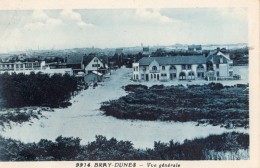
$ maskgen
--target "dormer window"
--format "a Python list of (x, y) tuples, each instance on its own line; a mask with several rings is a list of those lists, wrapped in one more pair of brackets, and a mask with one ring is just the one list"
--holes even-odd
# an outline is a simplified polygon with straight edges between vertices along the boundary
[(162, 66), (162, 70), (165, 70), (165, 66)]
[(154, 66), (153, 65), (152, 70), (157, 70), (157, 68), (158, 67)]

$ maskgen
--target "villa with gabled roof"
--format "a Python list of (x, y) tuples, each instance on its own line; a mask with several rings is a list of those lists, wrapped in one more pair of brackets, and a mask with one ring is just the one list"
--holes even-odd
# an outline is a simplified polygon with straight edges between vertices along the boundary
[(149, 81), (157, 81), (180, 80), (190, 80), (205, 79), (209, 80), (228, 79), (233, 79), (233, 70), (232, 66), (233, 62), (229, 57), (229, 56), (218, 51), (217, 53), (213, 53), (207, 57), (202, 55), (196, 56), (177, 56), (155, 57), (144, 57), (137, 62), (133, 64), (133, 73), (132, 80)]

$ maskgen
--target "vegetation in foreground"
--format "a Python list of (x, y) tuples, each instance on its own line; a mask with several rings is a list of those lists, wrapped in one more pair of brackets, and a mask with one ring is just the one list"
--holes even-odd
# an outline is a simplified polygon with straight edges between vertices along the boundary
[(158, 120), (165, 121), (176, 121), (183, 122), (194, 121), (199, 123), (197, 124), (204, 124), (219, 125), (226, 128), (243, 127), (248, 128), (249, 124), (249, 105), (247, 85), (239, 84), (235, 86), (224, 86), (219, 83), (211, 83), (207, 85), (189, 85), (187, 88), (181, 85), (177, 86), (171, 86), (155, 85), (149, 88), (143, 85), (128, 85), (123, 88), (127, 91), (131, 93), (118, 99), (105, 102), (102, 104), (100, 109), (107, 115), (122, 119)]
[(32, 72), (30, 75), (25, 75), (21, 73), (19, 74), (14, 73), (10, 75), (8, 73), (0, 74), (0, 95), (2, 103), (5, 107), (17, 107), (34, 106), (57, 107), (65, 107), (71, 104), (69, 101), (71, 97), (75, 95), (80, 89), (77, 82), (76, 78), (67, 74), (63, 75), (59, 74), (55, 74), (51, 76), (46, 74), (42, 74), (38, 73), (36, 74)]
[(1, 109), (0, 114), (0, 127), (3, 131), (6, 127), (12, 127), (11, 121), (12, 122), (14, 122), (20, 124), (24, 122), (27, 122), (34, 118), (39, 119), (45, 117), (43, 118), (47, 118), (43, 115), (42, 116), (42, 111), (54, 111), (50, 108), (44, 107), (24, 107), (22, 108), (13, 108)]
[(44, 139), (37, 143), (28, 143), (26, 144), (16, 140), (6, 139), (0, 136), (0, 161), (48, 161), (55, 160), (53, 161), (68, 160), (245, 160), (249, 159), (249, 135), (243, 133), (231, 132), (229, 133), (225, 133), (221, 135), (211, 135), (205, 138), (198, 138), (191, 140), (186, 140), (182, 143), (178, 143), (171, 141), (168, 143), (154, 142), (154, 148), (140, 149), (136, 149), (130, 141), (119, 141), (114, 138), (108, 139), (103, 136), (96, 136), (96, 140), (85, 145), (80, 145), (80, 138), (66, 137), (59, 136), (55, 142)]

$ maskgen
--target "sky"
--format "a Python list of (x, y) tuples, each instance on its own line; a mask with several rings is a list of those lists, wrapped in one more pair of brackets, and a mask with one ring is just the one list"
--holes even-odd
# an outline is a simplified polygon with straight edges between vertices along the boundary
[(173, 8), (153, 9), (145, 9), (82, 9), (78, 10), (74, 9), (54, 10), (0, 10), (0, 53), (15, 51), (19, 51), (31, 49), (58, 49), (81, 48), (95, 47), (100, 48), (110, 48), (140, 46), (142, 42), (144, 46), (163, 45), (172, 45), (177, 43), (186, 44), (223, 44), (244, 43), (248, 43), (248, 31), (247, 8), (193, 8), (177, 9)]

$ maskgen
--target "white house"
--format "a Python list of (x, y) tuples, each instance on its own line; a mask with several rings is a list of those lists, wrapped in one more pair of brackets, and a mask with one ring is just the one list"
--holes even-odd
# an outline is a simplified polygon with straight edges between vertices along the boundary
[(215, 80), (228, 79), (228, 78), (232, 79), (234, 74), (233, 73), (233, 60), (231, 60), (229, 54), (221, 52), (222, 51), (218, 50), (209, 55), (207, 58), (207, 66), (208, 76), (207, 74), (208, 80), (212, 80), (217, 79)]
[(100, 73), (105, 73), (107, 69), (107, 67), (103, 61), (99, 58), (96, 56), (83, 56), (82, 67), (85, 71), (85, 73), (89, 73), (95, 71), (102, 72)]
[(232, 60), (229, 59), (229, 57), (222, 53), (218, 52), (217, 54), (211, 55), (207, 57), (201, 55), (199, 56), (177, 56), (155, 57), (144, 57), (137, 62), (133, 64), (133, 73), (132, 80), (151, 81), (157, 81), (180, 80), (190, 80), (203, 79), (207, 78), (209, 80), (216, 80), (224, 78), (228, 78), (233, 76)]

